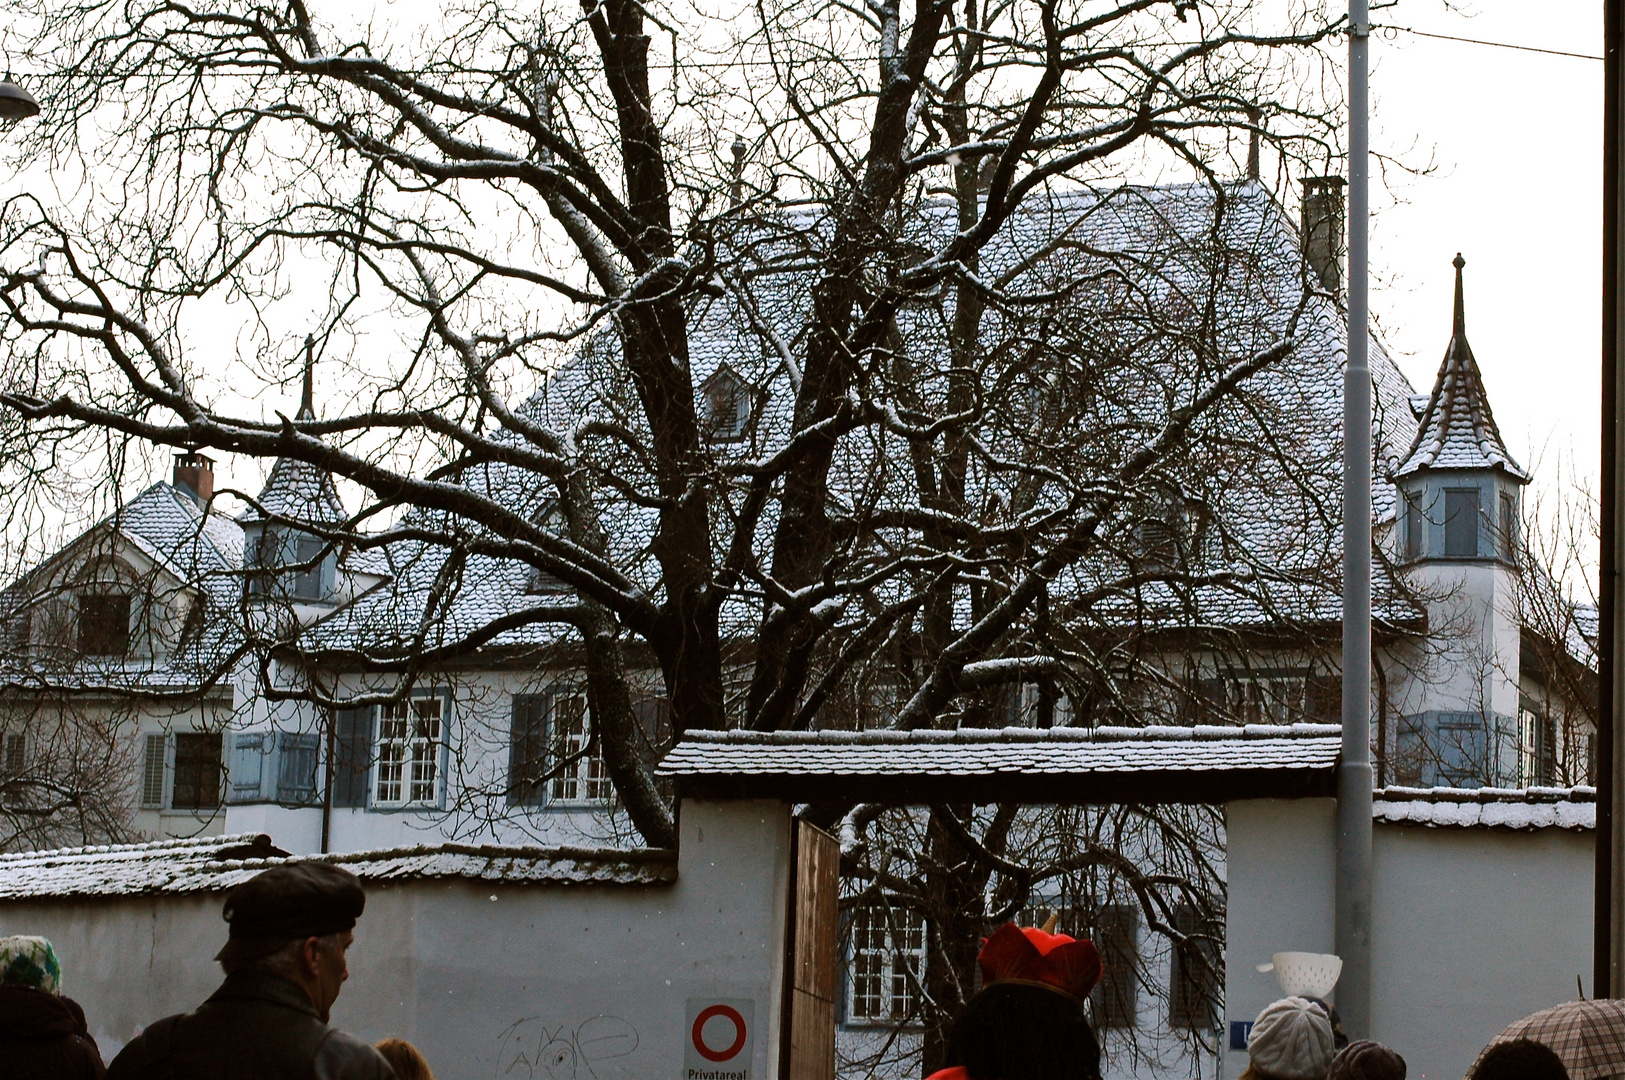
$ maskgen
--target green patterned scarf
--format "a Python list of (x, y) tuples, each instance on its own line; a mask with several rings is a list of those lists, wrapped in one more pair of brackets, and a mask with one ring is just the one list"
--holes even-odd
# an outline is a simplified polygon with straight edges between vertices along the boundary
[(54, 994), (60, 994), (61, 970), (58, 958), (50, 942), (41, 936), (20, 936), (0, 937), (0, 983), (26, 985)]

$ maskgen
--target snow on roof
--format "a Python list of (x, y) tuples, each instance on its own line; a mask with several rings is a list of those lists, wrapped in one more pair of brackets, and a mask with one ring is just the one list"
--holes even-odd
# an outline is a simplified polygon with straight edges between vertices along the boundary
[(241, 834), (7, 854), (0, 854), (0, 901), (45, 898), (120, 896), (211, 892), (229, 889), (265, 869), (282, 864), (321, 861), (343, 866), (367, 883), (450, 878), (505, 884), (665, 884), (676, 880), (675, 852), (656, 850), (514, 847), (452, 843), (290, 858), (273, 847), (265, 834)]
[(1373, 817), (1378, 823), (1438, 827), (1484, 828), (1525, 831), (1543, 828), (1558, 828), (1577, 831), (1593, 830), (1596, 822), (1596, 789), (1588, 786), (1556, 787), (1458, 789), (1442, 788), (1423, 789), (1392, 786), (1375, 790), (1373, 797)]
[(312, 464), (291, 458), (282, 457), (277, 459), (257, 499), (258, 506), (252, 506), (238, 517), (240, 522), (250, 524), (273, 517), (305, 522), (330, 524), (345, 521), (346, 514), (331, 473)]
[(1465, 262), (1458, 253), (1454, 262), (1456, 273), (1453, 332), (1411, 449), (1395, 471), (1395, 476), (1409, 475), (1423, 469), (1498, 469), (1526, 483), (1531, 477), (1509, 454), (1494, 419), (1480, 373), (1465, 334), (1462, 271)]
[(891, 775), (1075, 774), (1116, 772), (1253, 770), (1264, 769), (1331, 769), (1342, 745), (1338, 725), (1297, 724), (1236, 727), (1061, 728), (1043, 729), (1021, 728), (902, 731), (688, 732), (659, 765), (659, 774), (676, 779), (739, 774), (832, 776), (846, 774)]

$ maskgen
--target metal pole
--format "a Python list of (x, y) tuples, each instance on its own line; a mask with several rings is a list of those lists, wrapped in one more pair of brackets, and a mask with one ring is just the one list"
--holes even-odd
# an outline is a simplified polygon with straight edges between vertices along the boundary
[(1372, 773), (1370, 747), (1371, 594), (1371, 385), (1368, 361), (1368, 235), (1369, 197), (1368, 83), (1369, 19), (1366, 0), (1349, 0), (1349, 106), (1348, 333), (1344, 396), (1342, 751), (1338, 775), (1336, 907), (1336, 950), (1344, 962), (1336, 999), (1346, 1030), (1354, 1039), (1371, 1037), (1370, 932), (1372, 845)]
[(1594, 928), (1593, 997), (1612, 997), (1623, 989), (1619, 951), (1625, 947), (1625, 934), (1620, 934), (1621, 890), (1615, 876), (1622, 867), (1617, 833), (1620, 766), (1618, 756), (1625, 748), (1618, 736), (1621, 696), (1616, 681), (1622, 669), (1618, 652), (1625, 639), (1618, 622), (1625, 610), (1621, 600), (1619, 465), (1621, 447), (1619, 359), (1620, 329), (1621, 247), (1620, 240), (1621, 0), (1604, 0), (1605, 65), (1603, 214), (1601, 434), (1599, 572), (1599, 708), (1593, 765), (1597, 789), (1594, 882)]

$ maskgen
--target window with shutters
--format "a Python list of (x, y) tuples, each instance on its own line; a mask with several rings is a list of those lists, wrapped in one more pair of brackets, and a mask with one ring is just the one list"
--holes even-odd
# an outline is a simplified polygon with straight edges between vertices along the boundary
[(1092, 1013), (1097, 1029), (1131, 1029), (1136, 1025), (1139, 954), (1139, 910), (1130, 904), (1111, 904), (1101, 908), (1097, 915), (1092, 936), (1102, 958), (1102, 976), (1091, 994)]
[(1180, 903), (1174, 909), (1174, 928), (1186, 940), (1174, 943), (1171, 952), (1169, 994), (1169, 1022), (1171, 1027), (1202, 1030), (1213, 1030), (1219, 1023), (1218, 1009), (1221, 972), (1218, 945), (1212, 938), (1213, 928), (1208, 926), (1196, 906), (1188, 903)]
[(515, 694), (513, 700), (509, 754), (509, 772), (507, 790), (508, 806), (539, 806), (545, 802), (547, 785), (544, 778), (547, 770), (548, 718), (550, 694)]
[(1444, 553), (1446, 557), (1477, 557), (1479, 553), (1480, 492), (1477, 488), (1445, 490)]
[(919, 981), (925, 969), (925, 919), (917, 912), (895, 904), (869, 904), (857, 908), (851, 913), (846, 1018), (850, 1024), (874, 1024), (895, 1023), (915, 1018), (919, 1008)]
[(1303, 722), (1338, 722), (1341, 705), (1341, 681), (1338, 675), (1264, 672), (1232, 672), (1227, 675), (1189, 680), (1186, 693), (1189, 700), (1190, 718), (1198, 722), (1260, 724), (1287, 724)]
[(443, 744), (443, 698), (425, 697), (402, 702), (392, 702), (379, 707), (375, 750), (373, 805), (383, 807), (436, 804), (439, 800), (441, 760)]
[(131, 597), (127, 594), (99, 593), (84, 593), (78, 597), (78, 648), (81, 655), (89, 657), (122, 657), (128, 655), (130, 647)]
[(160, 734), (150, 734), (145, 737), (142, 778), (141, 803), (143, 807), (156, 808), (163, 805), (166, 771), (167, 736)]
[(222, 736), (218, 733), (177, 733), (174, 738), (175, 757), (170, 806), (175, 809), (211, 809), (220, 805), (222, 777)]

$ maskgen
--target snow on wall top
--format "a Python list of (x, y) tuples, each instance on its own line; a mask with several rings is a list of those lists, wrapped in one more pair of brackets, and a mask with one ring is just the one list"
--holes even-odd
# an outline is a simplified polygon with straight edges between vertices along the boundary
[(1583, 832), (1596, 828), (1596, 788), (1579, 786), (1571, 788), (1537, 787), (1525, 789), (1486, 788), (1480, 789), (1425, 789), (1394, 787), (1376, 789), (1373, 799), (1373, 817), (1378, 823), (1440, 827), (1486, 828), (1525, 831), (1551, 827)]
[(675, 778), (741, 775), (976, 775), (1016, 773), (1084, 774), (1097, 773), (1333, 768), (1342, 743), (1336, 725), (1303, 724), (1287, 726), (1250, 725), (1246, 727), (1148, 728), (963, 729), (948, 731), (689, 732), (661, 763), (658, 774)]
[(317, 860), (343, 866), (367, 883), (451, 878), (505, 884), (590, 884), (633, 885), (670, 883), (676, 879), (675, 853), (667, 851), (442, 844), (304, 857), (284, 857), (264, 834), (244, 834), (6, 854), (0, 854), (0, 900), (195, 893), (227, 890), (271, 866)]
[(1443, 469), (1499, 469), (1526, 483), (1531, 477), (1510, 455), (1495, 423), (1479, 369), (1465, 334), (1462, 271), (1464, 261), (1459, 254), (1455, 260), (1456, 273), (1453, 333), (1411, 449), (1394, 473), (1402, 477), (1426, 468)]

